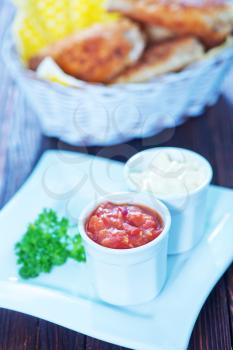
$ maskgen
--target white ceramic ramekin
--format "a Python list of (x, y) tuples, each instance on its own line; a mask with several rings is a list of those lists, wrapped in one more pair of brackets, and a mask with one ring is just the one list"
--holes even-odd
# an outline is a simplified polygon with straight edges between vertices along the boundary
[[(150, 301), (158, 295), (162, 288), (165, 282), (167, 269), (167, 256), (168, 234), (171, 220), (169, 211), (164, 204), (147, 194), (139, 193), (128, 192), (124, 193), (117, 193), (104, 197), (99, 200), (92, 203), (81, 213), (79, 220), (79, 231), (83, 239), (87, 257), (87, 263), (91, 271), (95, 288), (99, 296), (103, 301), (120, 306), (134, 305), (144, 303)], [(91, 240), (86, 233), (85, 226), (86, 221), (95, 208), (100, 204), (108, 201), (119, 204), (122, 203), (144, 205), (154, 210), (159, 213), (164, 223), (164, 228), (161, 234), (154, 240), (140, 247), (129, 249), (113, 249), (104, 247)]]
[(184, 194), (170, 195), (158, 195), (154, 194), (155, 198), (159, 199), (165, 203), (171, 213), (172, 223), (169, 236), (168, 254), (177, 254), (185, 252), (193, 248), (200, 240), (203, 236), (206, 216), (206, 203), (208, 187), (212, 179), (213, 174), (212, 167), (206, 159), (200, 155), (192, 151), (185, 149), (173, 147), (158, 147), (137, 153), (136, 155), (129, 159), (125, 166), (124, 173), (128, 186), (130, 190), (140, 192), (140, 188), (134, 183), (130, 175), (134, 172), (139, 172), (145, 170), (152, 161), (158, 152), (180, 152), (198, 162), (204, 168), (206, 175), (202, 184), (195, 189)]

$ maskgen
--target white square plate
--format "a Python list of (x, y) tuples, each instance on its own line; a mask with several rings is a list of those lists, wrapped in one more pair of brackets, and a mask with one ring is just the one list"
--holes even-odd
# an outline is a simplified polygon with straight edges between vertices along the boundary
[(85, 264), (78, 264), (71, 260), (63, 267), (55, 268), (52, 273), (33, 280), (25, 281), (18, 278), (14, 246), (24, 233), (29, 222), (33, 221), (43, 208), (52, 208), (76, 221), (81, 210), (91, 199), (110, 192), (127, 190), (123, 175), (123, 163), (76, 153), (50, 151), (45, 153), (32, 175), (21, 189), (0, 213), (0, 306), (39, 317), (90, 336), (123, 346), (139, 350), (182, 350), (187, 348), (190, 336), (196, 319), (205, 300), (217, 281), (233, 260), (233, 207), (233, 190), (211, 186), (208, 199), (208, 211), (205, 236), (196, 248), (186, 254), (170, 257), (167, 282), (161, 294), (153, 302), (135, 307), (122, 308), (109, 305), (102, 302), (97, 298), (89, 279)]

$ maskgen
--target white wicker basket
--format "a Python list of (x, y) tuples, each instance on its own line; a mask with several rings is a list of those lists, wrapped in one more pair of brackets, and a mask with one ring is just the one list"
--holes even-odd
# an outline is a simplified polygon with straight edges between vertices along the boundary
[(34, 73), (25, 69), (21, 64), (14, 46), (10, 29), (3, 39), (3, 56), (6, 66), (35, 111), (41, 123), (42, 129), (45, 135), (56, 137), (68, 143), (76, 145), (109, 145), (127, 141), (131, 139), (150, 136), (157, 133), (163, 129), (173, 127), (182, 123), (186, 117), (193, 117), (201, 114), (205, 106), (215, 103), (219, 94), (222, 83), (233, 63), (233, 48), (227, 48), (213, 57), (204, 60), (178, 73), (164, 75), (154, 81), (143, 84), (131, 84), (110, 86), (94, 85), (82, 82), (79, 89), (64, 87), (57, 84), (39, 80)]

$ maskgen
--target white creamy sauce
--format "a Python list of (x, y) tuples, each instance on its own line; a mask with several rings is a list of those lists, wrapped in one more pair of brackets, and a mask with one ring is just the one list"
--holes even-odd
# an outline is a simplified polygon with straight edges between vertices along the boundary
[(143, 171), (131, 172), (130, 175), (131, 181), (136, 185), (138, 189), (152, 192), (157, 195), (175, 195), (186, 194), (193, 191), (203, 184), (206, 178), (206, 169), (196, 157), (180, 151), (175, 152), (163, 151), (155, 154), (151, 160)]

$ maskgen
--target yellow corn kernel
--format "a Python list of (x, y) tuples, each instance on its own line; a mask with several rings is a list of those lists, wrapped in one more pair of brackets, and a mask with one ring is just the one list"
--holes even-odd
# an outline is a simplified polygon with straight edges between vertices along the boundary
[(111, 14), (106, 11), (104, 7), (105, 0), (15, 0), (18, 10), (15, 22), (15, 29), (17, 41), (17, 46), (22, 58), (25, 62), (34, 55), (38, 53), (41, 49), (52, 43), (64, 38), (75, 31), (87, 28), (97, 23), (106, 23), (114, 20), (119, 16), (116, 14)]

